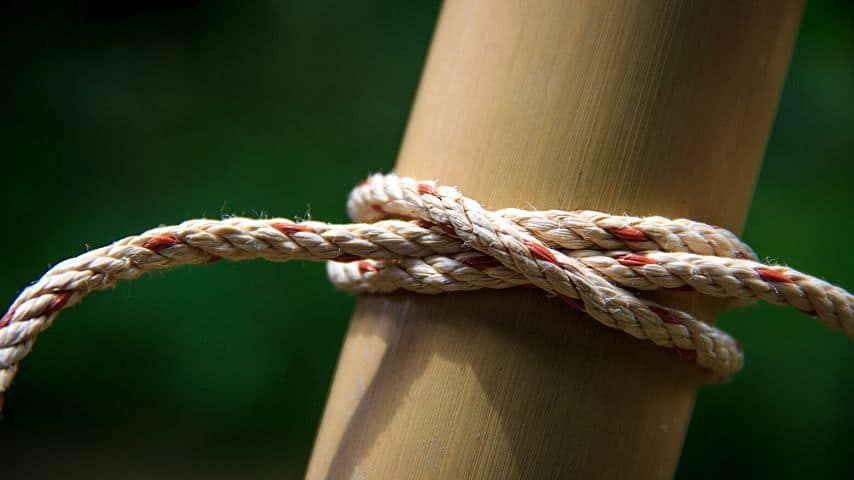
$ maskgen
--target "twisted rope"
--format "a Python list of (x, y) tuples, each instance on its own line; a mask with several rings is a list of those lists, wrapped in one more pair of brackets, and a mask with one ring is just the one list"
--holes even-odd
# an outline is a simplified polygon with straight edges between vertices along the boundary
[(272, 261), (308, 260), (327, 261), (329, 277), (337, 287), (354, 292), (387, 292), (400, 289), (427, 294), (487, 288), (496, 289), (532, 285), (560, 298), (605, 325), (695, 358), (699, 365), (725, 378), (739, 370), (744, 360), (737, 342), (724, 332), (684, 312), (641, 298), (628, 290), (690, 289), (707, 295), (788, 305), (822, 320), (828, 326), (854, 336), (854, 297), (845, 290), (787, 267), (761, 264), (752, 250), (726, 229), (684, 219), (618, 216), (592, 211), (528, 211), (516, 209), (489, 211), (454, 188), (392, 175), (374, 175), (353, 190), (348, 201), (349, 216), (359, 223), (341, 225), (273, 219), (230, 218), (222, 220), (192, 220), (173, 226), (156, 228), (59, 263), (21, 292), (0, 321), (0, 395), (8, 389), (20, 362), (30, 351), (37, 335), (49, 327), (60, 311), (77, 304), (89, 292), (113, 287), (118, 281), (138, 278), (146, 272), (187, 264), (206, 264), (222, 259), (241, 260), (260, 258)]

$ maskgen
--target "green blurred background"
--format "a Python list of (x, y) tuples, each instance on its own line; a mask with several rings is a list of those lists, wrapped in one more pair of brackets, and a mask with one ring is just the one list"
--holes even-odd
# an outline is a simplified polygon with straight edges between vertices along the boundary
[[(2, 142), (5, 234), (0, 235), (2, 301), (11, 302), (17, 290), (40, 275), (50, 263), (162, 223), (229, 214), (297, 216), (344, 222), (346, 192), (368, 173), (392, 168), (439, 6), (435, 1), (303, 2), (82, 2), (37, 2), (3, 10)], [(296, 478), (304, 472), (354, 298), (329, 287), (322, 264), (223, 263), (159, 273), (88, 298), (81, 307), (65, 312), (26, 361), (7, 401), (6, 418), (0, 424), (1, 478), (153, 478)], [(724, 314), (720, 324), (744, 342), (747, 367), (727, 385), (702, 388), (677, 474), (678, 478), (854, 478), (854, 368), (854, 344), (793, 310), (762, 305)], [(853, 289), (850, 209), (852, 205), (852, 87), (854, 83), (854, 10), (850, 1), (809, 3), (744, 236), (761, 253)]]

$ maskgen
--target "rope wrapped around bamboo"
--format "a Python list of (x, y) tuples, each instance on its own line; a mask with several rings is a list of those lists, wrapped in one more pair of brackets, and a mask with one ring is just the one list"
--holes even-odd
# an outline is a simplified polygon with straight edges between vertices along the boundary
[(347, 211), (356, 223), (339, 225), (311, 221), (297, 222), (279, 218), (269, 219), (228, 218), (221, 220), (191, 220), (177, 225), (156, 228), (56, 264), (37, 281), (23, 290), (0, 321), (0, 393), (7, 391), (22, 359), (30, 352), (37, 335), (49, 327), (60, 311), (77, 304), (89, 292), (113, 287), (118, 281), (138, 278), (146, 272), (187, 264), (205, 264), (223, 259), (240, 260), (261, 258), (272, 261), (308, 260), (327, 261), (330, 280), (341, 289), (356, 292), (387, 292), (400, 289), (426, 294), (468, 290), (533, 286), (558, 297), (605, 325), (695, 359), (700, 366), (723, 378), (737, 372), (744, 362), (739, 343), (723, 331), (684, 312), (642, 298), (642, 292), (665, 289), (686, 289), (707, 295), (788, 305), (822, 320), (828, 326), (854, 336), (854, 297), (843, 289), (785, 266), (761, 264), (753, 250), (726, 229), (685, 219), (619, 216), (586, 210), (566, 211), (488, 210), (453, 187), (391, 175), (373, 175), (351, 192)]

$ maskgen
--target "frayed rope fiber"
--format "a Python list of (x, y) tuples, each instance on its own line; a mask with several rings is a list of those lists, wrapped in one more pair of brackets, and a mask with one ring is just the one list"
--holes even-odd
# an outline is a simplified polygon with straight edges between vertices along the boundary
[(341, 225), (273, 219), (230, 218), (221, 220), (191, 220), (178, 225), (157, 228), (58, 263), (20, 294), (0, 321), (0, 392), (6, 392), (21, 361), (30, 351), (37, 335), (49, 327), (60, 311), (77, 304), (89, 292), (113, 287), (118, 281), (138, 278), (146, 272), (187, 264), (205, 264), (223, 259), (238, 260), (261, 258), (272, 261), (306, 260), (327, 261), (329, 278), (338, 288), (356, 292), (388, 292), (400, 289), (427, 294), (488, 288), (495, 289), (532, 285), (560, 298), (605, 325), (695, 359), (700, 366), (723, 378), (739, 371), (744, 360), (738, 342), (724, 332), (684, 312), (644, 299), (634, 292), (661, 290), (689, 290), (712, 296), (786, 304), (822, 320), (827, 325), (854, 336), (854, 297), (843, 289), (787, 267), (761, 264), (751, 249), (726, 229), (684, 219), (618, 216), (592, 211), (531, 211), (515, 209), (489, 211), (454, 188), (392, 175), (373, 175), (350, 193), (347, 211), (356, 223)]

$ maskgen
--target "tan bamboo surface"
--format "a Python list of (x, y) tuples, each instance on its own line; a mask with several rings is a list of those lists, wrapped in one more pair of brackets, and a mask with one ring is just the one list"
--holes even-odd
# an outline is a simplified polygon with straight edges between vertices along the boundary
[[(398, 160), (396, 173), (455, 185), (490, 208), (595, 209), (616, 213), (684, 216), (739, 231), (744, 220), (803, 10), (802, 1), (694, 2), (672, 1), (450, 0), (443, 7)], [(410, 479), (433, 478), (668, 478), (674, 474), (698, 385), (707, 379), (689, 359), (607, 328), (536, 290), (517, 289), (431, 296), (410, 294), (366, 295), (360, 300), (348, 332), (306, 478)], [(669, 293), (667, 300), (711, 321), (722, 304), (687, 293)]]

